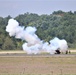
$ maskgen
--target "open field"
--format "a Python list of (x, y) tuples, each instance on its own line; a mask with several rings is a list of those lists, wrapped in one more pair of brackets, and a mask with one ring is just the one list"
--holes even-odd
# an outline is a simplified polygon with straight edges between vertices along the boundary
[[(0, 75), (76, 75), (76, 57), (75, 53), (74, 55), (68, 55), (70, 54), (66, 55), (39, 55), (41, 56), (37, 55), (27, 55), (25, 54), (24, 56), (24, 52), (20, 53), (16, 53), (15, 51), (15, 53), (11, 54), (13, 53), (8, 53), (10, 54), (6, 53), (5, 54), (3, 53), (0, 57)], [(23, 55), (20, 55), (21, 53)], [(20, 54), (18, 55), (16, 54)]]
[(76, 58), (74, 57), (0, 57), (0, 75), (23, 75), (27, 74), (28, 75), (61, 75), (65, 74), (72, 75), (76, 75)]
[(71, 50), (71, 54), (66, 54), (68, 55), (64, 54), (56, 55), (45, 54), (31, 55), (32, 54), (28, 55), (23, 51), (1, 51), (0, 54), (0, 75), (76, 75), (76, 50)]
[[(26, 52), (22, 50), (2, 50), (1, 49), (0, 54), (17, 54), (15, 53), (20, 54), (18, 53), (24, 54), (22, 53), (26, 54)], [(76, 50), (70, 50), (71, 54), (76, 54)]]

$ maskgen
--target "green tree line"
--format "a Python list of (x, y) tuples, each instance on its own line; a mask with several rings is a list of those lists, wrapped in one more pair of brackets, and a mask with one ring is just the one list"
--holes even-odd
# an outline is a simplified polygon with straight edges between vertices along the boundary
[[(53, 13), (49, 15), (45, 14), (40, 15), (33, 13), (26, 12), (28, 13), (21, 14), (15, 17), (14, 19), (18, 21), (21, 26), (26, 26), (24, 27), (31, 26), (35, 26), (37, 29), (36, 33), (40, 39), (45, 41), (49, 41), (55, 37), (58, 37), (60, 39), (65, 39), (68, 43), (69, 48), (76, 48), (76, 11), (72, 12), (73, 11), (65, 12), (64, 12), (60, 10), (56, 11), (53, 12)], [(22, 45), (24, 41), (19, 39), (15, 39), (14, 37), (10, 37), (9, 35), (5, 30), (8, 23), (8, 20), (12, 18), (9, 14), (8, 16), (4, 18), (2, 17), (0, 17), (0, 50), (20, 50), (22, 49)]]

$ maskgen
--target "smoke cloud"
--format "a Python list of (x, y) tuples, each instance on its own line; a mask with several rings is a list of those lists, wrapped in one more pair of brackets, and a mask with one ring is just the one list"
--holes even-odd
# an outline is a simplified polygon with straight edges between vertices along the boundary
[(16, 37), (14, 38), (25, 40), (26, 41), (22, 46), (23, 50), (26, 52), (28, 53), (26, 54), (38, 54), (43, 51), (46, 52), (50, 53), (51, 54), (55, 54), (57, 49), (60, 49), (61, 52), (66, 52), (68, 47), (66, 40), (62, 39), (61, 41), (60, 39), (56, 37), (48, 42), (50, 42), (50, 44), (47, 42), (43, 42), (43, 40), (42, 40), (34, 33), (38, 30), (34, 27), (29, 26), (25, 28), (24, 26), (19, 26), (19, 24), (16, 20), (12, 19), (9, 19), (8, 24), (6, 27), (6, 31), (8, 32), (11, 37), (14, 36)]

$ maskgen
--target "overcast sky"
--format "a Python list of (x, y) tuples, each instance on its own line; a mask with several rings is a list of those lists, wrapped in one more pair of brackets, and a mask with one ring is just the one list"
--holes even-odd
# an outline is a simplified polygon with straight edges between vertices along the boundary
[(3, 17), (7, 17), (9, 15), (12, 17), (16, 17), (17, 15), (27, 13), (25, 12), (40, 14), (38, 15), (45, 14), (50, 14), (54, 11), (61, 10), (66, 12), (71, 11), (76, 11), (76, 0), (0, 0), (0, 16)]

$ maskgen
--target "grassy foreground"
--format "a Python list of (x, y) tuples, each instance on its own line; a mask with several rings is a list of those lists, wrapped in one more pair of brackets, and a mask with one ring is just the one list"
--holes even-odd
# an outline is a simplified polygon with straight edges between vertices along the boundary
[(29, 57), (23, 56), (25, 57), (0, 57), (0, 75), (76, 75), (76, 57), (52, 57), (54, 56), (50, 57), (31, 57), (33, 56)]

